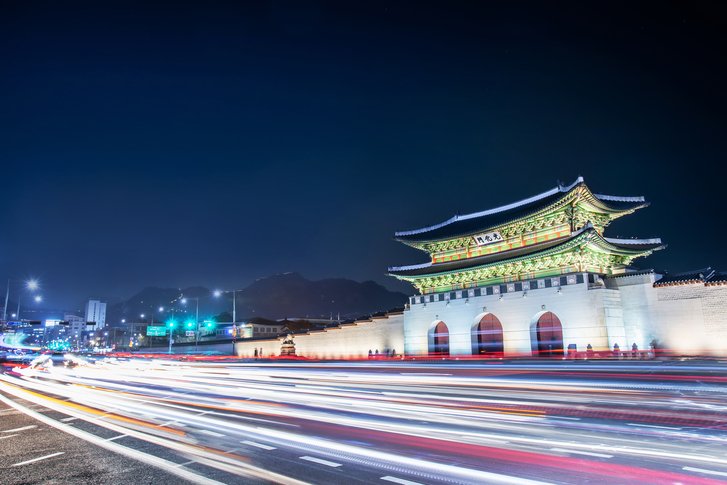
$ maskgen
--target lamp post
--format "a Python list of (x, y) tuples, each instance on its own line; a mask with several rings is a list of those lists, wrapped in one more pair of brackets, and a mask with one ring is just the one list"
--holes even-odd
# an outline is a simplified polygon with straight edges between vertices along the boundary
[(171, 354), (172, 352), (173, 335), (173, 331), (176, 325), (176, 322), (172, 321), (171, 321), (167, 323), (167, 325), (169, 329), (169, 345), (168, 354)]
[(228, 293), (232, 293), (233, 295), (233, 311), (232, 315), (233, 325), (235, 324), (236, 320), (236, 293), (240, 291), (242, 291), (242, 289), (237, 289), (233, 290), (215, 290), (213, 294), (215, 297), (219, 297), (223, 294)]
[[(7, 282), (5, 300), (3, 310), (2, 321), (4, 326), (6, 321), (10, 290), (11, 283), (20, 283), (19, 281), (15, 281), (8, 279)], [(29, 279), (29, 280), (22, 282), (26, 290), (33, 292), (37, 291), (39, 288), (39, 284), (37, 280), (33, 278)], [(20, 300), (22, 295), (20, 292), (18, 295), (17, 309), (15, 314), (18, 319), (20, 318)], [(39, 302), (43, 299), (39, 299), (40, 297), (36, 296), (35, 302)]]
[(182, 297), (180, 301), (185, 306), (188, 300), (195, 300), (196, 304), (195, 325), (195, 351), (199, 350), (198, 349), (199, 333), (199, 297)]

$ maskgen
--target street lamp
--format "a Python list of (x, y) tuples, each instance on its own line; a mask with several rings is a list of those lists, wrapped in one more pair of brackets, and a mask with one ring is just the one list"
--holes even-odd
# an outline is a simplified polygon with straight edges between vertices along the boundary
[(199, 333), (199, 297), (182, 297), (180, 301), (182, 304), (186, 305), (188, 300), (191, 299), (195, 300), (196, 304), (195, 327), (195, 351), (199, 350), (198, 349)]
[(214, 296), (219, 298), (222, 294), (227, 293), (232, 293), (233, 295), (233, 314), (232, 312), (233, 320), (233, 325), (235, 324), (236, 320), (236, 293), (240, 291), (242, 291), (242, 289), (229, 290), (221, 290), (217, 289), (213, 293)]
[[(9, 298), (10, 293), (9, 292), (11, 283), (22, 283), (23, 287), (27, 290), (31, 292), (37, 291), (40, 287), (38, 280), (34, 278), (32, 278), (23, 282), (15, 280), (8, 279), (7, 282), (5, 300), (3, 308), (2, 321), (4, 326), (6, 321)], [(19, 291), (18, 298), (18, 305), (17, 309), (15, 313), (15, 317), (20, 318), (20, 302), (22, 294)], [(37, 302), (41, 301), (36, 299)]]
[(168, 354), (172, 354), (172, 345), (173, 341), (172, 337), (173, 331), (177, 323), (173, 320), (169, 320), (167, 323), (167, 327), (169, 328), (169, 347)]

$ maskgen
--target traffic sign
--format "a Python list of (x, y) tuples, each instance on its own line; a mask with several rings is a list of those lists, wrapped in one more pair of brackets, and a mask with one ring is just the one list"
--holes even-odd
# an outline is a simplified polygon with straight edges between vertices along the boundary
[(166, 327), (164, 326), (147, 326), (146, 329), (146, 335), (149, 336), (165, 336), (166, 334)]

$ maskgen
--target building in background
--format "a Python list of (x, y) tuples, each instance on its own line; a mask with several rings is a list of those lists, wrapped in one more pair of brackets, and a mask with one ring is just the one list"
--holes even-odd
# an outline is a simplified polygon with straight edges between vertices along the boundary
[(266, 323), (248, 322), (242, 322), (237, 324), (237, 338), (241, 338), (245, 339), (265, 337), (277, 337), (282, 331), (285, 325), (275, 322)]
[(87, 322), (96, 322), (96, 326), (89, 326), (89, 330), (97, 330), (105, 327), (106, 311), (106, 303), (98, 300), (89, 300), (86, 307), (85, 317)]
[(83, 317), (73, 314), (65, 313), (63, 320), (69, 322), (68, 329), (69, 334), (72, 342), (75, 346), (79, 345), (83, 340), (83, 334), (86, 330), (86, 321)]

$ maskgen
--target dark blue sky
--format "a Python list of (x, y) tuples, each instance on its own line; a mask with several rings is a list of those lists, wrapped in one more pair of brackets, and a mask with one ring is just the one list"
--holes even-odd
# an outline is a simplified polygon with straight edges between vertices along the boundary
[(370, 2), (250, 2), (248, 6), (164, 5), (98, 2), (87, 4), (3, 2), (0, 13), (0, 152), (3, 199), (0, 209), (0, 278), (38, 276), (52, 305), (74, 306), (87, 297), (121, 298), (147, 285), (233, 287), (276, 272), (298, 271), (311, 278), (341, 276), (359, 280), (372, 279), (399, 290), (406, 287), (385, 276), (386, 266), (424, 261), (424, 255), (391, 240), (394, 231), (436, 223), (451, 216), (511, 202), (583, 176), (596, 192), (646, 196), (653, 206), (612, 225), (609, 235), (661, 236), (670, 246), (639, 265), (679, 271), (709, 265), (727, 268), (723, 203), (726, 136), (727, 21), (724, 11), (704, 4), (562, 3), (476, 2), (483, 4)]

